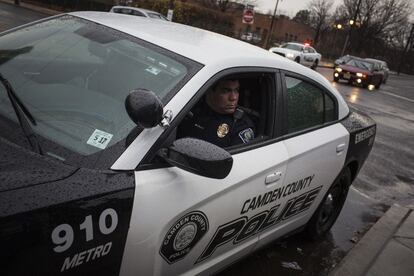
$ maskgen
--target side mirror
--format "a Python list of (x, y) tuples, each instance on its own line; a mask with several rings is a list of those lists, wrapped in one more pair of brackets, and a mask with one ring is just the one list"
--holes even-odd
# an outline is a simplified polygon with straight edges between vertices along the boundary
[(230, 153), (215, 145), (205, 141), (193, 138), (183, 138), (175, 141), (169, 148), (163, 149), (158, 153), (162, 158), (172, 165), (193, 173), (210, 178), (221, 179), (225, 178), (231, 171), (233, 160)]
[(125, 107), (128, 114), (132, 121), (136, 123), (139, 126), (145, 128), (150, 128), (154, 127), (160, 123), (162, 119), (163, 115), (163, 105), (159, 99), (152, 91), (143, 88), (139, 88), (131, 91), (129, 95), (126, 98), (125, 103)]

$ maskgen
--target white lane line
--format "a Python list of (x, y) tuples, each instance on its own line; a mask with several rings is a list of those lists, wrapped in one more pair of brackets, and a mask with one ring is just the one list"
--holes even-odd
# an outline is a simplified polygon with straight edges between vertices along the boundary
[(359, 190), (352, 186), (351, 185), (351, 189), (352, 189), (359, 194), (364, 197), (371, 200), (375, 200), (375, 199), (367, 195)]
[(381, 91), (377, 91), (380, 93), (381, 93), (391, 96), (402, 99), (407, 101), (412, 102), (414, 103), (414, 100), (401, 96), (387, 92)]

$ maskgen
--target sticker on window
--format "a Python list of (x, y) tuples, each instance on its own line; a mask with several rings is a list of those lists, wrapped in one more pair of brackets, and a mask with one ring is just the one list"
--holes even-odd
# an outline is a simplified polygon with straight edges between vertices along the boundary
[(87, 142), (87, 144), (101, 149), (105, 149), (109, 143), (113, 136), (112, 134), (96, 129), (90, 137)]
[(157, 75), (162, 71), (154, 67), (149, 66), (151, 67), (149, 67), (146, 69), (145, 70), (150, 73), (154, 75)]

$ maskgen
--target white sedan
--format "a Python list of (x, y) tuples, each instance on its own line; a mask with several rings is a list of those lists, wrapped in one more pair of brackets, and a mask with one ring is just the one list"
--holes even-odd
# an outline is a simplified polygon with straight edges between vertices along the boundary
[(308, 66), (315, 70), (321, 60), (321, 54), (316, 51), (313, 47), (309, 46), (309, 44), (304, 44), (291, 42), (283, 44), (279, 47), (274, 47), (269, 49), (270, 52), (278, 54), (303, 65)]
[[(368, 117), (350, 110), (344, 100), (325, 78), (316, 72), (254, 46), (221, 35), (195, 28), (165, 21), (123, 16), (115, 13), (77, 12), (44, 19), (0, 34), (0, 180), (0, 249), (2, 275), (57, 275), (63, 272), (73, 275), (208, 275), (220, 270), (257, 249), (293, 231), (302, 229), (313, 239), (323, 238), (337, 218), (346, 199), (349, 187), (363, 165), (373, 145), (377, 125)], [(177, 138), (177, 130), (205, 99), (205, 95), (222, 79), (236, 79), (240, 86), (234, 87), (232, 93), (239, 96), (239, 104), (254, 126), (255, 132), (243, 132), (243, 143), (224, 148), (193, 137)], [(224, 139), (233, 125), (221, 124), (213, 134)], [(234, 115), (234, 123), (240, 118)]]

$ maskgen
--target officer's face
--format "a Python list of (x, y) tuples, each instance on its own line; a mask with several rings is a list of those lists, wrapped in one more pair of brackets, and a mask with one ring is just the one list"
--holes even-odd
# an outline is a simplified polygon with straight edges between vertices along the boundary
[(226, 80), (224, 81), (220, 81), (214, 90), (209, 91), (207, 95), (207, 102), (212, 109), (216, 112), (222, 114), (233, 114), (237, 107), (239, 96), (239, 89), (240, 85), (238, 80)]

